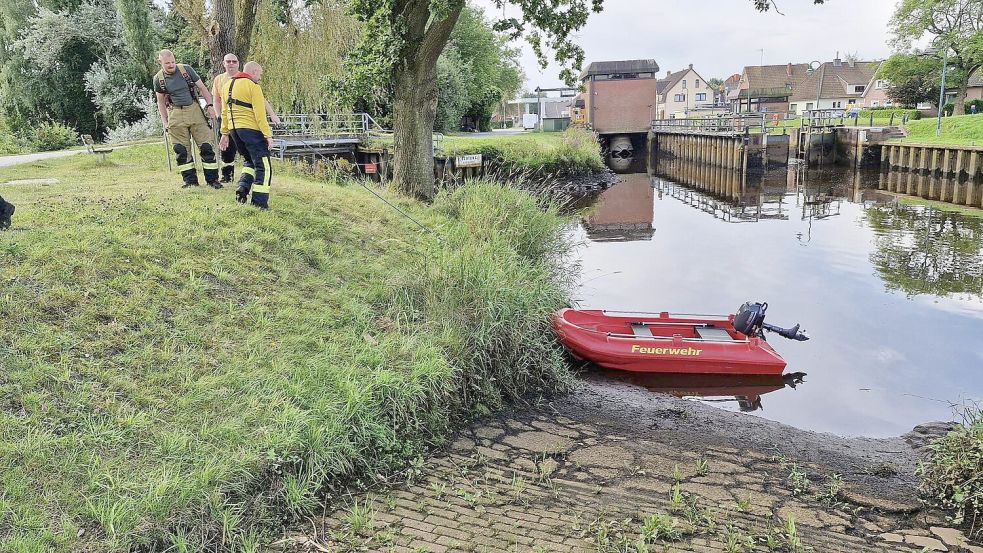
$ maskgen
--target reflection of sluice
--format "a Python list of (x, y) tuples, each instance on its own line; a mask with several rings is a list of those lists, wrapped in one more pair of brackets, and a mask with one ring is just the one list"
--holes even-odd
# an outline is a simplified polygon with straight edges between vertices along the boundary
[(648, 174), (630, 174), (622, 177), (622, 182), (604, 191), (599, 197), (593, 214), (584, 221), (584, 226), (590, 239), (594, 241), (621, 241), (650, 240), (654, 233), (653, 224), (653, 202), (654, 194)]
[(976, 183), (971, 179), (961, 182), (957, 177), (938, 177), (931, 175), (920, 174), (916, 172), (887, 171), (880, 173), (878, 181), (878, 189), (894, 193), (914, 196), (926, 199), (973, 207), (983, 207), (983, 185)]
[[(788, 219), (784, 185), (779, 187), (775, 192), (767, 191), (760, 187), (750, 187), (741, 172), (678, 160), (667, 161), (660, 161), (657, 173), (662, 178), (655, 180), (660, 192), (726, 222), (753, 222), (765, 219)], [(778, 182), (785, 183), (784, 174), (774, 173)]]
[(600, 370), (603, 377), (636, 385), (651, 391), (663, 393), (682, 398), (695, 397), (714, 402), (723, 401), (737, 402), (741, 411), (754, 411), (762, 408), (761, 396), (788, 387), (794, 388), (803, 381), (804, 373), (792, 373), (784, 375), (710, 375), (688, 374), (654, 373), (649, 374), (624, 371)]

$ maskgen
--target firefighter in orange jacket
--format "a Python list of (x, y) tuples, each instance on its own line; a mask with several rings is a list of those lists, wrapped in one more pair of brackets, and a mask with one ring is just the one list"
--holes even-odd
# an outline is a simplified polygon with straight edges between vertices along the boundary
[(244, 203), (251, 194), (251, 204), (265, 210), (269, 207), (268, 200), (271, 188), (272, 168), (270, 161), (270, 150), (272, 146), (272, 134), (267, 118), (264, 95), (258, 83), (262, 76), (263, 69), (257, 62), (251, 61), (245, 64), (242, 71), (232, 77), (222, 91), (223, 99), (223, 107), (220, 149), (227, 149), (230, 140), (234, 141), (236, 148), (243, 156), (243, 168), (236, 191), (236, 198), (239, 203)]

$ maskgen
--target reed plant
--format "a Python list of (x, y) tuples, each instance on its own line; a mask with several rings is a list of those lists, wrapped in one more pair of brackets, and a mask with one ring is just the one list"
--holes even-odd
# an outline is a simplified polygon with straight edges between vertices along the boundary
[(106, 164), (85, 155), (0, 170), (0, 182), (43, 175), (57, 184), (6, 186), (3, 196), (18, 206), (13, 228), (0, 238), (0, 551), (260, 550), (282, 524), (317, 511), (334, 490), (404, 466), (468, 419), (527, 394), (562, 388), (569, 378), (549, 327), (551, 313), (565, 302), (570, 277), (564, 267), (563, 219), (521, 190), (492, 183), (472, 183), (438, 198), (432, 207), (376, 189), (438, 235), (426, 233), (358, 186), (341, 186), (335, 171), (318, 181), (276, 164), (270, 212), (235, 204), (231, 190), (179, 189), (179, 176), (166, 173), (160, 144), (136, 146), (113, 153)]

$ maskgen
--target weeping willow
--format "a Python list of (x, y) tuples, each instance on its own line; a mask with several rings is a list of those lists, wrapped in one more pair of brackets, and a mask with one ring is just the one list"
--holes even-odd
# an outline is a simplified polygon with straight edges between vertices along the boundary
[(258, 12), (251, 57), (263, 65), (263, 90), (271, 103), (280, 113), (301, 112), (306, 113), (338, 111), (343, 108), (341, 85), (344, 60), (356, 44), (359, 32), (358, 22), (349, 16), (341, 2), (330, 0), (311, 2), (308, 7), (298, 2), (288, 2), (287, 7), (275, 0), (263, 0)]

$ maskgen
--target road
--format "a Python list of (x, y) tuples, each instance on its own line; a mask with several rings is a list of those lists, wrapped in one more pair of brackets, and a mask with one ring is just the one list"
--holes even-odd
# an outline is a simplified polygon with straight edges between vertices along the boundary
[(70, 156), (81, 153), (85, 153), (85, 150), (66, 150), (6, 156), (0, 156), (0, 168), (12, 166), (47, 159), (51, 159)]

